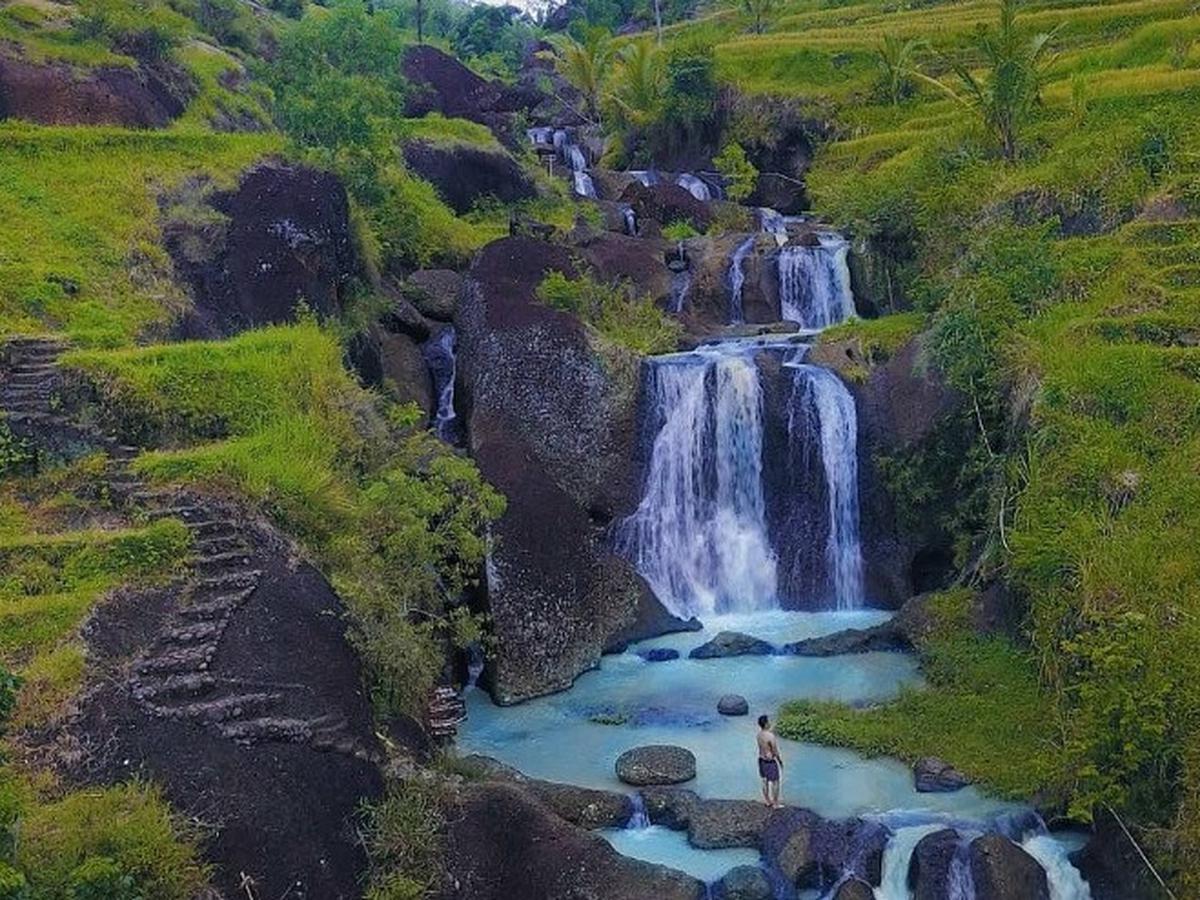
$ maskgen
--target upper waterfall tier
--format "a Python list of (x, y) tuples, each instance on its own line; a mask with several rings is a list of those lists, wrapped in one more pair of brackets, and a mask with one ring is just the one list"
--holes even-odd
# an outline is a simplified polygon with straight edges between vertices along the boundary
[(787, 246), (781, 249), (778, 262), (781, 315), (784, 320), (797, 322), (804, 329), (822, 329), (851, 317), (855, 311), (848, 264), (849, 242), (834, 232), (820, 232), (817, 246)]

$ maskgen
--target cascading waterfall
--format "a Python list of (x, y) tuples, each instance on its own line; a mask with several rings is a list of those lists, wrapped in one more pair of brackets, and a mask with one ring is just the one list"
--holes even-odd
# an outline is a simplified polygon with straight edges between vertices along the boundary
[(689, 191), (695, 199), (705, 202), (712, 200), (712, 193), (707, 183), (697, 176), (689, 173), (683, 173), (678, 176), (675, 183)]
[(628, 204), (621, 204), (620, 209), (623, 219), (625, 231), (626, 235), (637, 236), (637, 220), (636, 213), (632, 206)]
[(744, 322), (743, 292), (745, 280), (745, 275), (743, 266), (745, 258), (753, 248), (755, 243), (755, 236), (751, 235), (739, 244), (731, 258), (728, 278), (730, 291), (729, 322), (733, 324), (740, 324)]
[(789, 442), (799, 439), (802, 432), (817, 436), (828, 498), (828, 527), (825, 553), (830, 591), (838, 610), (861, 608), (864, 599), (863, 580), (863, 561), (860, 538), (857, 458), (857, 416), (853, 397), (839, 378), (826, 368), (794, 362), (788, 366), (793, 372), (793, 392), (788, 415)]
[(672, 274), (669, 298), (669, 308), (673, 313), (678, 314), (683, 312), (692, 281), (691, 272), (685, 268)]
[(762, 483), (762, 391), (753, 357), (742, 350), (718, 346), (649, 360), (646, 391), (656, 415), (662, 418), (652, 449), (644, 495), (636, 511), (617, 526), (615, 537), (620, 551), (633, 562), (666, 607), (674, 614), (686, 617), (775, 607), (776, 603), (776, 560), (767, 531)]
[(820, 233), (817, 246), (787, 246), (780, 251), (778, 266), (782, 317), (786, 320), (797, 322), (803, 329), (821, 329), (845, 320), (855, 313), (847, 259), (850, 244), (838, 234)]
[(456, 444), (460, 438), (457, 414), (454, 407), (456, 371), (456, 333), (453, 326), (447, 325), (423, 344), (423, 354), (430, 372), (437, 403), (433, 421), (433, 428), (438, 437), (447, 443)]
[(635, 792), (630, 796), (631, 804), (631, 813), (629, 818), (626, 823), (625, 827), (631, 830), (642, 829), (650, 827), (651, 823), (643, 796), (640, 792)]

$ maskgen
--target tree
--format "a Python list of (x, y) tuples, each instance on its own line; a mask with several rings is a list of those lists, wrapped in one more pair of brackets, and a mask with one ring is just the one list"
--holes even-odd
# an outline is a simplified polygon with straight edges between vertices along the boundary
[(726, 194), (730, 200), (739, 202), (746, 199), (753, 191), (757, 181), (758, 171), (748, 159), (742, 146), (736, 142), (730, 141), (713, 160), (714, 166), (724, 177)]
[(916, 72), (915, 59), (919, 50), (925, 46), (925, 42), (917, 39), (903, 40), (893, 34), (887, 34), (876, 50), (877, 59), (881, 72), (881, 86), (884, 94), (892, 105), (898, 105), (913, 89), (913, 76)]
[(612, 74), (615, 51), (610, 33), (606, 29), (594, 27), (586, 30), (582, 42), (567, 34), (560, 35), (554, 42), (554, 59), (557, 72), (583, 96), (585, 109), (580, 112), (597, 124), (601, 124), (601, 113), (605, 92)]
[(998, 30), (981, 32), (977, 39), (977, 46), (986, 63), (982, 77), (977, 77), (968, 65), (959, 59), (949, 62), (963, 87), (959, 93), (937, 80), (915, 74), (937, 86), (975, 113), (1000, 146), (1005, 160), (1012, 161), (1017, 158), (1019, 132), (1040, 102), (1041, 87), (1050, 62), (1049, 45), (1058, 29), (1023, 39), (1017, 27), (1018, 0), (1000, 0), (1000, 20)]
[(645, 128), (656, 122), (662, 114), (666, 72), (663, 54), (655, 44), (648, 40), (640, 40), (627, 45), (619, 55), (619, 64), (614, 75), (610, 99), (618, 119), (628, 126), (635, 128)]
[(753, 32), (759, 34), (763, 33), (765, 29), (765, 18), (774, 10), (775, 0), (742, 0), (742, 4), (745, 10), (753, 19)]

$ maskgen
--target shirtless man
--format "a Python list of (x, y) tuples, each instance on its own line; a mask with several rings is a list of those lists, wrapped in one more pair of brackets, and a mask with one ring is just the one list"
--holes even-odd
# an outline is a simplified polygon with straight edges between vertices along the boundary
[(783, 763), (780, 755), (777, 737), (771, 729), (768, 716), (763, 715), (758, 718), (759, 730), (757, 734), (758, 768), (761, 779), (764, 801), (770, 808), (782, 808), (780, 797), (780, 782)]

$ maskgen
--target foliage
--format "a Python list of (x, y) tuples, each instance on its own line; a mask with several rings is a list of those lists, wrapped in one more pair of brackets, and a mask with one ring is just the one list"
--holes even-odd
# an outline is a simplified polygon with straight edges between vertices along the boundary
[(664, 239), (674, 242), (681, 242), (696, 237), (700, 234), (692, 224), (685, 220), (676, 220), (666, 225), (663, 229), (663, 235)]
[(627, 283), (604, 284), (587, 275), (577, 278), (569, 278), (559, 272), (550, 272), (538, 287), (537, 296), (540, 301), (555, 308), (569, 312), (596, 328), (600, 333), (617, 344), (640, 354), (658, 354), (676, 349), (680, 332), (678, 323), (658, 309), (649, 298), (637, 296), (632, 286)]
[(67, 897), (71, 900), (142, 900), (142, 896), (132, 876), (125, 873), (120, 865), (110, 858), (103, 856), (90, 856), (71, 873)]
[(419, 900), (433, 888), (440, 869), (441, 837), (444, 821), (441, 807), (443, 790), (438, 781), (412, 778), (391, 783), (383, 800), (365, 808), (366, 847), (370, 864), (367, 897), (371, 900)]
[(880, 77), (879, 87), (882, 94), (893, 105), (897, 105), (915, 91), (914, 73), (917, 69), (916, 55), (925, 46), (923, 41), (916, 39), (903, 40), (891, 34), (887, 34), (877, 48)]
[(148, 0), (81, 0), (79, 14), (74, 24), (74, 32), (80, 40), (102, 39), (119, 52), (140, 59), (153, 61), (164, 58), (171, 49), (179, 45), (192, 32), (192, 26), (188, 19), (166, 4)]
[(28, 900), (29, 894), (27, 879), (22, 873), (5, 862), (0, 862), (0, 900)]
[(614, 116), (626, 129), (645, 129), (659, 121), (663, 110), (663, 92), (665, 80), (664, 57), (658, 45), (647, 39), (630, 42), (621, 50), (610, 98), (614, 111)]
[(520, 69), (526, 49), (534, 37), (534, 30), (526, 14), (514, 5), (493, 6), (485, 4), (471, 4), (466, 6), (449, 35), (452, 49), (463, 60), (498, 59), (505, 74), (514, 74)]
[(759, 172), (747, 158), (745, 151), (740, 144), (730, 141), (713, 160), (714, 167), (721, 173), (725, 180), (726, 195), (731, 200), (740, 202), (748, 198), (755, 188)]
[(775, 0), (740, 0), (745, 11), (752, 19), (751, 29), (754, 33), (761, 34), (766, 30), (766, 19), (773, 11), (775, 7)]
[(602, 27), (593, 27), (586, 30), (581, 41), (568, 34), (557, 35), (554, 39), (554, 63), (559, 74), (583, 96), (584, 108), (578, 111), (596, 123), (600, 124), (606, 91), (613, 72), (616, 50), (610, 33)]

